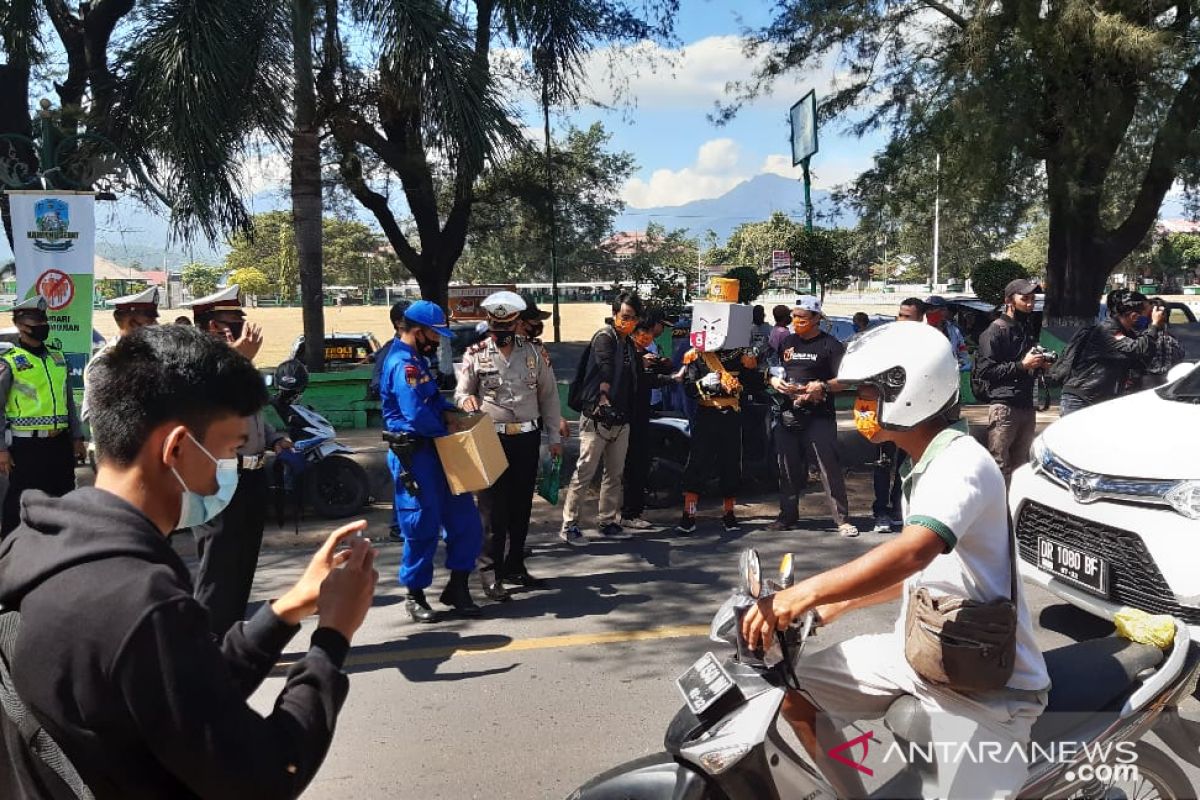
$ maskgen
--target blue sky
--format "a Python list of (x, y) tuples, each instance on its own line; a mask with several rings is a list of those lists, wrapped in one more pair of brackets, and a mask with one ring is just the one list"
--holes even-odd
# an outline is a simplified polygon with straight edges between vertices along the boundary
[[(742, 180), (767, 171), (798, 177), (799, 172), (791, 167), (786, 110), (812, 87), (821, 95), (829, 87), (830, 72), (822, 70), (810, 75), (794, 74), (778, 82), (772, 94), (743, 109), (732, 122), (719, 128), (706, 117), (725, 95), (725, 82), (750, 76), (755, 62), (743, 55), (737, 36), (746, 28), (768, 23), (770, 5), (721, 0), (692, 0), (683, 4), (676, 28), (682, 46), (668, 50), (653, 48), (670, 65), (653, 70), (631, 67), (626, 71), (634, 105), (611, 111), (587, 107), (557, 115), (556, 128), (568, 121), (581, 126), (600, 120), (613, 135), (612, 147), (634, 153), (639, 169), (623, 194), (627, 202), (636, 207), (675, 205), (697, 199), (718, 196)], [(850, 179), (870, 165), (871, 156), (884, 142), (880, 135), (857, 141), (832, 127), (821, 131), (821, 151), (813, 160), (814, 185), (827, 189)], [(606, 55), (595, 56), (590, 74), (603, 74), (608, 63)], [(591, 91), (605, 99), (611, 99), (602, 82), (597, 80)]]
[[(611, 147), (632, 153), (639, 168), (622, 193), (626, 202), (635, 207), (668, 206), (721, 195), (740, 182), (765, 171), (799, 178), (799, 171), (791, 168), (787, 108), (812, 87), (821, 95), (832, 79), (827, 69), (809, 75), (791, 75), (778, 82), (772, 94), (743, 109), (731, 123), (719, 128), (707, 119), (717, 101), (725, 97), (725, 82), (751, 76), (754, 62), (742, 54), (738, 36), (746, 28), (768, 23), (770, 4), (730, 0), (683, 0), (676, 28), (680, 46), (666, 50), (649, 45), (658, 67), (652, 71), (640, 60), (623, 57), (615, 61), (626, 76), (632, 101), (610, 111), (588, 106), (556, 113), (553, 123), (558, 133), (569, 123), (582, 127), (600, 120), (612, 135)], [(872, 155), (883, 143), (882, 136), (859, 140), (839, 134), (835, 127), (820, 132), (821, 150), (813, 160), (814, 186), (827, 189), (851, 179), (870, 164)], [(120, 242), (123, 230), (139, 240), (138, 228), (162, 229), (161, 225), (146, 225), (145, 210), (130, 201), (122, 201), (113, 211), (108, 204), (98, 210), (98, 240)], [(245, 189), (251, 195), (284, 187), (287, 176), (286, 161), (281, 154), (270, 154), (247, 170), (254, 175)], [(541, 141), (540, 108), (532, 103), (521, 108), (533, 136)], [(604, 75), (611, 62), (606, 51), (593, 55), (587, 75)], [(597, 80), (587, 88), (592, 95), (611, 103), (611, 92), (606, 81)], [(0, 238), (0, 259), (9, 258), (7, 243)]]

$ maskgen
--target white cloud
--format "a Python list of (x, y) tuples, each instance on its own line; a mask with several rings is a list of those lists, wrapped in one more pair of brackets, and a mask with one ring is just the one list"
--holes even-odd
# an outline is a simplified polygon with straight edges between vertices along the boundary
[(290, 166), (289, 155), (269, 146), (263, 145), (253, 148), (243, 161), (240, 172), (241, 188), (248, 199), (266, 192), (284, 190), (290, 184)]
[[(811, 167), (811, 175), (814, 187), (827, 190), (850, 182), (864, 171), (872, 166), (873, 160), (872, 154), (864, 150), (851, 157), (829, 157), (823, 158), (819, 155), (815, 157)], [(798, 166), (792, 167), (791, 155), (769, 154), (758, 171), (762, 173), (770, 173), (799, 180), (802, 176), (802, 169)]]
[(748, 177), (745, 170), (740, 167), (741, 157), (740, 148), (733, 139), (719, 138), (705, 142), (698, 148), (695, 163), (678, 170), (660, 169), (653, 171), (648, 180), (633, 178), (626, 183), (622, 194), (626, 202), (633, 207), (646, 207), (680, 205), (694, 200), (719, 196)]

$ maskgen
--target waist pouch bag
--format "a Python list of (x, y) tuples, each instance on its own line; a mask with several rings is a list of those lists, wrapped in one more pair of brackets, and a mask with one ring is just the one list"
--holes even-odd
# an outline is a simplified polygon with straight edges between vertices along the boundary
[(789, 430), (798, 431), (802, 431), (806, 429), (812, 416), (812, 410), (808, 406), (792, 404), (784, 406), (780, 412), (780, 420), (782, 425)]
[(984, 691), (1004, 688), (1011, 677), (1015, 662), (1017, 616), (1015, 604), (1010, 600), (981, 603), (953, 595), (934, 597), (922, 586), (910, 595), (907, 613), (905, 640), (905, 657), (915, 672), (927, 681), (960, 691)]
[(1012, 522), (1006, 511), (1008, 527), (1010, 574), (1010, 597), (985, 604), (952, 594), (934, 596), (925, 587), (919, 587), (910, 595), (907, 608), (904, 649), (906, 659), (915, 672), (927, 681), (959, 691), (984, 691), (1004, 688), (1014, 671), (1017, 627), (1017, 572)]

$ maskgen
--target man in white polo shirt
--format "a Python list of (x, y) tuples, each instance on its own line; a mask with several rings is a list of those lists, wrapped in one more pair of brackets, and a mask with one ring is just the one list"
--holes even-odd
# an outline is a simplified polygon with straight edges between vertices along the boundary
[[(958, 419), (958, 364), (939, 333), (928, 326), (896, 324), (870, 330), (851, 341), (838, 371), (838, 384), (856, 389), (856, 427), (875, 444), (892, 440), (915, 460), (904, 469), (905, 518), (902, 533), (851, 562), (811, 577), (761, 601), (744, 616), (743, 632), (752, 647), (812, 609), (826, 625), (849, 610), (901, 599), (899, 619), (893, 633), (854, 637), (801, 660), (796, 666), (801, 692), (789, 692), (783, 711), (804, 745), (832, 778), (839, 775), (825, 754), (836, 742), (818, 741), (818, 712), (842, 721), (879, 718), (899, 695), (915, 696), (930, 718), (932, 743), (980, 744), (1007, 754), (1027, 746), (1032, 726), (1044, 708), (1050, 683), (1019, 581), (1014, 579), (1015, 560), (1003, 476), (986, 449), (952, 425)], [(1012, 674), (1000, 689), (965, 691), (918, 675), (905, 656), (905, 624), (909, 598), (920, 586), (934, 596), (953, 595), (982, 603), (1012, 599), (1016, 606), (1016, 651)], [(938, 761), (938, 797), (1011, 797), (1023, 784), (1028, 766), (1019, 756), (996, 759), (962, 757)]]

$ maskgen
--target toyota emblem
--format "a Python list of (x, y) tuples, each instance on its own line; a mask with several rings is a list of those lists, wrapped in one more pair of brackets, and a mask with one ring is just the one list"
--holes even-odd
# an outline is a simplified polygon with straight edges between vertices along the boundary
[(1075, 500), (1083, 505), (1093, 502), (1097, 499), (1096, 491), (1099, 479), (1095, 474), (1080, 471), (1072, 474), (1068, 483), (1070, 489)]

